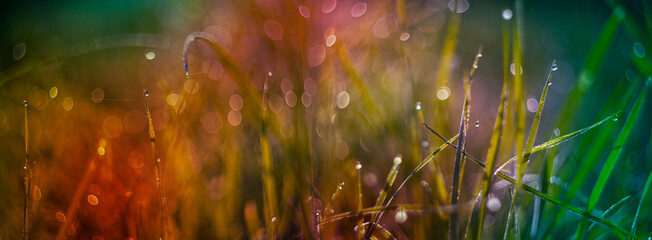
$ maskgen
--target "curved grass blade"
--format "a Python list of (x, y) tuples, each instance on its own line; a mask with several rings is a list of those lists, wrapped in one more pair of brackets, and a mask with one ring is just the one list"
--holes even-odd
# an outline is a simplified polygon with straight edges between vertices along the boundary
[[(592, 129), (603, 124), (608, 121), (613, 119), (617, 119), (622, 112), (621, 110), (597, 122), (590, 126), (581, 129), (571, 133), (558, 137), (554, 139), (533, 147), (531, 153), (535, 153), (539, 151), (544, 150), (556, 146), (573, 138), (583, 134)], [(502, 165), (495, 170), (493, 174), (497, 174), (509, 164), (517, 159), (517, 157), (513, 157), (507, 161)]]
[(503, 84), (502, 96), (499, 105), (498, 112), (490, 141), (490, 145), (487, 154), (485, 171), (484, 171), (481, 190), (480, 206), (478, 218), (478, 227), (476, 239), (480, 240), (482, 237), (483, 226), (486, 213), (487, 198), (489, 194), (492, 180), (494, 175), (493, 173), (498, 157), (499, 148), (502, 141), (503, 128), (505, 123), (505, 110), (507, 90), (507, 84), (506, 80)]
[(637, 229), (637, 222), (639, 218), (641, 211), (642, 208), (644, 207), (649, 209), (649, 205), (643, 203), (648, 203), (652, 200), (649, 199), (652, 198), (652, 196), (648, 196), (652, 183), (652, 173), (650, 173), (646, 184), (637, 208), (636, 213), (634, 217), (634, 219), (632, 223), (631, 232), (636, 235)]
[(201, 40), (207, 43), (218, 56), (223, 59), (223, 63), (227, 72), (232, 75), (233, 81), (241, 91), (253, 100), (252, 103), (256, 105), (261, 102), (261, 98), (260, 94), (253, 85), (251, 80), (245, 72), (227, 53), (223, 48), (216, 44), (215, 37), (209, 33), (203, 32), (194, 32), (186, 37), (184, 45), (183, 54), (184, 68), (187, 78), (189, 75), (189, 70), (187, 57), (189, 48), (192, 43), (197, 40)]
[(505, 229), (505, 239), (507, 238), (507, 234), (509, 231), (510, 220), (512, 217), (512, 213), (521, 188), (522, 188), (522, 179), (526, 169), (533, 147), (535, 138), (538, 131), (542, 110), (546, 99), (546, 97), (551, 81), (552, 72), (557, 70), (556, 62), (557, 61), (553, 60), (549, 73), (548, 77), (539, 101), (539, 105), (532, 124), (531, 127), (526, 145), (525, 151), (521, 157), (517, 158), (517, 182), (513, 197), (510, 205), (510, 209), (508, 217), (507, 225)]
[[(561, 207), (569, 210), (581, 216), (584, 216), (607, 227), (613, 232), (620, 235), (627, 235), (636, 239), (640, 239), (631, 233), (616, 225), (599, 217), (586, 213), (578, 208), (567, 203), (542, 192), (528, 185), (522, 185), (522, 190), (523, 190), (543, 199), (557, 205)], [(501, 172), (496, 172), (495, 175), (512, 184), (512, 185), (516, 185), (516, 180), (508, 176)], [(464, 153), (471, 161), (480, 167), (485, 168), (485, 164), (476, 158), (465, 152)], [(454, 148), (458, 147), (450, 143), (453, 142), (444, 138), (439, 135), (426, 125), (426, 127), (434, 133), (440, 138), (446, 141), (445, 145), (446, 144), (450, 145)]]
[[(601, 214), (601, 218), (606, 219), (610, 217), (616, 210), (621, 208), (624, 204), (626, 202), (630, 199), (631, 199), (631, 195), (628, 195), (617, 202), (615, 203)], [(591, 230), (595, 227), (596, 223), (594, 222), (588, 227), (587, 232), (591, 232)]]
[[(632, 110), (628, 116), (624, 126), (619, 134), (617, 139), (601, 171), (597, 181), (592, 191), (587, 205), (585, 211), (586, 213), (590, 213), (597, 203), (609, 177), (615, 166), (624, 145), (635, 123), (643, 104), (643, 100), (647, 95), (647, 87), (645, 87), (640, 94)], [(580, 239), (587, 225), (588, 221), (587, 217), (583, 217), (575, 235), (575, 239)], [(647, 82), (651, 82), (649, 78)]]

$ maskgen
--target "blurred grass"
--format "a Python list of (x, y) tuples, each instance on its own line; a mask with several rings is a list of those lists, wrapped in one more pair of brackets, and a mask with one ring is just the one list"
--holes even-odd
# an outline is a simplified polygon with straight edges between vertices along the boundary
[[(339, 239), (366, 238), (384, 239), (475, 238), (571, 238), (575, 232), (585, 238), (646, 238), (652, 233), (649, 208), (650, 150), (649, 95), (634, 95), (649, 88), (644, 82), (652, 73), (648, 2), (578, 2), (510, 1), (488, 2), (453, 0), (356, 2), (338, 1), (170, 1), (102, 4), (71, 2), (62, 5), (12, 1), (3, 11), (0, 62), (0, 151), (2, 155), (0, 197), (0, 239), (19, 239), (25, 214), (31, 239), (62, 237), (70, 239), (155, 239), (168, 230), (170, 239)], [(560, 60), (548, 92), (539, 99), (534, 97), (545, 78), (544, 68), (552, 58)], [(142, 110), (141, 89), (150, 89), (149, 111)], [(634, 114), (626, 119), (627, 137), (612, 119)], [(510, 212), (507, 201), (514, 205), (512, 229), (504, 227)], [(484, 45), (482, 63), (478, 67), (476, 46)], [(169, 215), (161, 212), (160, 199), (167, 199)], [(513, 9), (513, 18), (500, 18), (503, 9)], [(23, 98), (29, 102), (29, 115), (23, 117)], [(154, 132), (157, 137), (156, 150), (148, 146)], [(98, 157), (98, 142), (105, 142), (103, 157)], [(157, 170), (166, 184), (157, 190)], [(25, 158), (32, 175), (20, 171)], [(149, 159), (158, 153), (161, 168)], [(468, 120), (481, 122), (479, 127), (468, 127)], [(616, 142), (617, 152), (602, 147)], [(401, 165), (395, 160), (399, 154), (406, 157)], [(472, 90), (463, 78), (474, 79)], [(94, 174), (87, 174), (89, 163), (95, 167)], [(533, 128), (527, 133), (525, 124), (532, 122)], [(548, 142), (534, 136), (552, 136)], [(460, 128), (454, 124), (462, 116)]]

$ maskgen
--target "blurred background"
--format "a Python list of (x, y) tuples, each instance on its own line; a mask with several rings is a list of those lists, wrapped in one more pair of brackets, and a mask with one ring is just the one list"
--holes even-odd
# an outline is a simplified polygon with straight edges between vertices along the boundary
[[(510, 80), (518, 73), (512, 63), (510, 74), (503, 76), (503, 30), (511, 40), (516, 20), (520, 22), (525, 102), (515, 104), (526, 109), (528, 131), (553, 59), (557, 61), (535, 145), (590, 125), (624, 107), (627, 114), (634, 100), (624, 101), (626, 89), (637, 83), (636, 95), (652, 69), (646, 68), (650, 52), (650, 1), (522, 1), (517, 9), (513, 1), (458, 0), (458, 26), (451, 20), (455, 5), (447, 0), (366, 1), (321, 0), (291, 1), (258, 0), (236, 1), (207, 0), (27, 1), (9, 0), (0, 11), (0, 211), (0, 239), (19, 239), (23, 227), (25, 190), (23, 179), (27, 173), (31, 183), (27, 199), (29, 235), (34, 239), (155, 239), (163, 233), (155, 171), (155, 159), (149, 139), (143, 89), (149, 90), (148, 101), (167, 203), (169, 236), (174, 239), (264, 239), (274, 234), (278, 238), (355, 238), (355, 216), (319, 226), (325, 215), (357, 210), (356, 166), (359, 162), (364, 208), (373, 207), (397, 154), (403, 159), (396, 182), (401, 182), (427, 154), (442, 143), (416, 121), (415, 104), (420, 101), (425, 122), (448, 139), (457, 132), (464, 99), (462, 78), (471, 68), (480, 45), (482, 53), (471, 89), (470, 122), (479, 121), (479, 126), (468, 128), (467, 152), (484, 161), (497, 112), (504, 78)], [(624, 197), (632, 196), (621, 217), (612, 221), (630, 222), (652, 167), (650, 108), (648, 99), (634, 128), (597, 207), (601, 212)], [(532, 156), (530, 183), (552, 182), (550, 194), (559, 198), (572, 180), (572, 169), (579, 166), (599, 128), (559, 146), (553, 153), (542, 152)], [(455, 150), (449, 147), (401, 189), (394, 203), (443, 206), (451, 185)], [(380, 222), (397, 239), (420, 239), (446, 236), (449, 227), (447, 214), (424, 208), (411, 211), (389, 210)], [(510, 198), (507, 183), (495, 180), (485, 230), (488, 238), (502, 237)], [(583, 208), (623, 121), (616, 127), (587, 178), (572, 204)], [(474, 200), (483, 169), (469, 163), (464, 173), (461, 203)], [(548, 225), (524, 221), (523, 237), (540, 238)], [(541, 179), (538, 174), (544, 159), (554, 160), (554, 179)], [(578, 222), (552, 231), (558, 236), (571, 237)], [(605, 42), (598, 41), (614, 16), (620, 19)], [(499, 164), (514, 156), (513, 144), (500, 150)], [(25, 166), (25, 127), (29, 128), (29, 162)], [(187, 39), (194, 31), (211, 41)], [(522, 204), (531, 212), (535, 204), (528, 192), (530, 199)], [(465, 220), (472, 209), (459, 210)], [(187, 74), (184, 68), (184, 50), (187, 54)], [(579, 221), (575, 214), (564, 221)], [(453, 24), (460, 32), (451, 34)], [(271, 147), (268, 154), (261, 142)]]

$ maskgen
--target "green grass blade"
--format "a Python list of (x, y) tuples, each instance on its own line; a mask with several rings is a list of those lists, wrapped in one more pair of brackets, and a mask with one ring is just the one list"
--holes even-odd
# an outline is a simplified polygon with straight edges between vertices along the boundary
[(515, 205), (519, 193), (522, 186), (522, 179), (526, 169), (533, 147), (535, 138), (538, 131), (542, 110), (546, 99), (547, 94), (551, 81), (552, 72), (556, 71), (557, 67), (556, 65), (556, 61), (553, 60), (549, 73), (549, 74), (539, 101), (539, 105), (532, 124), (530, 130), (526, 145), (526, 149), (523, 153), (522, 157), (517, 158), (517, 182), (513, 197), (510, 206), (510, 211), (508, 217), (507, 226), (505, 232), (509, 232), (509, 222), (511, 218), (511, 214)]
[[(602, 219), (606, 219), (610, 217), (616, 210), (621, 208), (624, 204), (626, 202), (631, 198), (631, 195), (628, 195), (617, 202), (615, 203), (601, 214)], [(596, 223), (594, 222), (588, 227), (587, 232), (591, 232), (591, 230), (595, 227)]]
[[(622, 110), (621, 110), (597, 122), (590, 126), (581, 129), (571, 133), (561, 136), (536, 146), (532, 148), (531, 153), (535, 153), (539, 151), (551, 148), (569, 140), (573, 138), (583, 134), (592, 129), (603, 124), (608, 121), (613, 119), (617, 119), (620, 114), (621, 114)], [(517, 159), (517, 157), (513, 157), (507, 161), (502, 165), (495, 170), (494, 174), (496, 174), (506, 167), (510, 163)]]
[(486, 165), (483, 176), (481, 192), (480, 206), (478, 218), (478, 228), (476, 238), (478, 240), (482, 238), (482, 233), (484, 221), (486, 213), (487, 198), (490, 191), (491, 184), (493, 177), (493, 170), (498, 159), (498, 154), (502, 138), (503, 129), (505, 122), (505, 110), (507, 90), (507, 82), (503, 82), (502, 96), (499, 104), (498, 113), (495, 122), (489, 148), (487, 152)]
[[(590, 173), (592, 169), (605, 147), (609, 138), (617, 126), (616, 124), (607, 124), (597, 137), (586, 145), (591, 149), (583, 156), (583, 160), (577, 170), (573, 175), (573, 179), (569, 188), (565, 193), (564, 202), (570, 202), (581, 187), (585, 182), (586, 178)], [(620, 99), (617, 108), (619, 109), (624, 108), (627, 103), (631, 101), (635, 91), (640, 88), (640, 81), (633, 84), (631, 84), (624, 95), (618, 92), (615, 92), (610, 100)], [(564, 211), (558, 211), (550, 226), (555, 226), (563, 217)], [(623, 113), (621, 109), (615, 114), (612, 114), (612, 117), (606, 119), (612, 119), (617, 120), (618, 116)], [(544, 236), (544, 238), (553, 232), (551, 227)]]
[[(522, 185), (522, 190), (530, 193), (547, 201), (569, 210), (581, 216), (584, 216), (607, 227), (613, 232), (617, 234), (623, 235), (627, 235), (636, 239), (640, 239), (638, 237), (618, 226), (608, 221), (601, 218), (585, 212), (578, 208), (558, 199), (554, 197), (544, 193), (528, 185)], [(516, 186), (516, 180), (508, 176), (501, 172), (496, 172), (495, 175), (512, 184)], [(465, 152), (464, 153), (467, 157), (472, 160), (472, 162), (481, 167), (484, 168), (486, 167), (485, 163), (481, 162), (481, 161)], [(458, 148), (450, 142), (455, 139), (448, 140), (442, 137), (426, 125), (426, 127), (434, 133), (440, 138), (446, 141), (445, 145), (446, 144), (451, 145), (452, 148)]]
[(648, 196), (652, 183), (652, 173), (650, 173), (639, 202), (634, 219), (632, 223), (631, 232), (636, 235), (637, 229), (637, 222), (639, 218), (641, 211), (643, 207), (649, 208), (648, 204), (646, 204), (651, 202), (650, 198), (652, 198), (652, 196)]
[[(632, 110), (629, 114), (623, 128), (619, 134), (606, 162), (601, 171), (597, 181), (591, 193), (585, 212), (590, 213), (597, 203), (609, 177), (614, 168), (617, 161), (622, 151), (622, 149), (635, 123), (643, 104), (643, 100), (647, 94), (647, 87), (645, 87), (639, 96)], [(588, 218), (582, 218), (574, 239), (580, 239), (585, 229), (588, 222)]]
[[(465, 147), (466, 127), (468, 124), (468, 113), (470, 101), (470, 87), (468, 81), (465, 81), (465, 96), (464, 107), (461, 118), (458, 136), (459, 136), (457, 146), (454, 169), (453, 173), (453, 177), (451, 199), (451, 205), (456, 206), (459, 199), (459, 193), (462, 163), (465, 156), (462, 152), (464, 151)], [(458, 211), (455, 211), (450, 214), (449, 223), (449, 233), (452, 239), (457, 239), (457, 227)]]

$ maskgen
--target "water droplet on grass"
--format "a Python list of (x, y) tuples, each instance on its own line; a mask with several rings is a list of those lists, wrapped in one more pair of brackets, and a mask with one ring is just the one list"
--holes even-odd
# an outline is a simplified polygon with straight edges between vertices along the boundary
[(551, 69), (553, 71), (557, 71), (558, 68), (556, 63), (553, 63)]
[(475, 127), (479, 127), (480, 125), (480, 123), (479, 122), (475, 122), (474, 125)]
[(358, 162), (357, 164), (356, 162), (355, 168), (356, 170), (360, 170), (362, 166), (360, 162)]
[(421, 110), (421, 102), (417, 102), (415, 106), (415, 108), (417, 111)]
[(511, 20), (512, 16), (513, 16), (513, 12), (509, 9), (505, 9), (502, 13), (502, 15), (503, 19), (507, 20)]
[(22, 101), (24, 102), (24, 106), (28, 106), (27, 100)]
[(401, 155), (397, 155), (393, 160), (394, 165), (398, 165), (402, 163), (402, 157)]
[(150, 94), (150, 92), (146, 90), (144, 90), (144, 92), (145, 96), (149, 96)]

